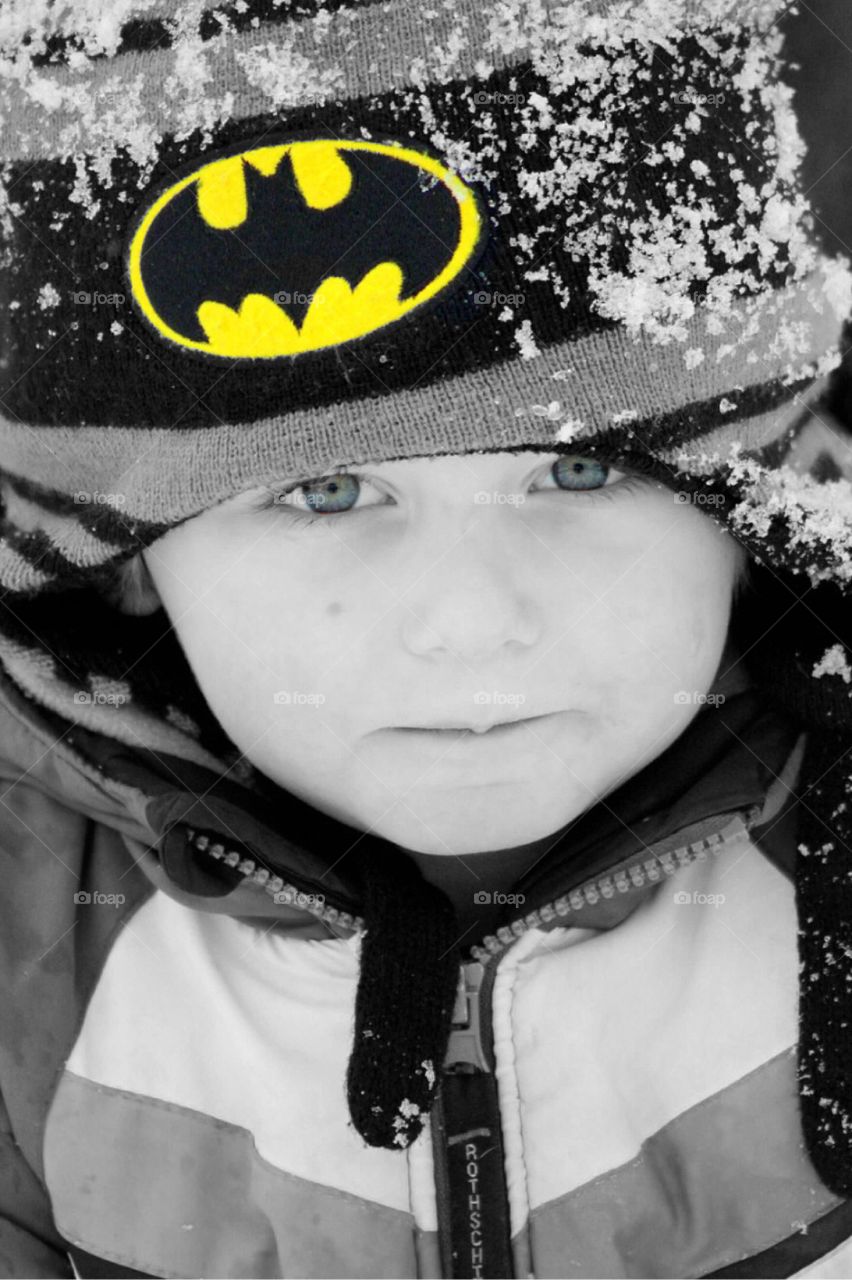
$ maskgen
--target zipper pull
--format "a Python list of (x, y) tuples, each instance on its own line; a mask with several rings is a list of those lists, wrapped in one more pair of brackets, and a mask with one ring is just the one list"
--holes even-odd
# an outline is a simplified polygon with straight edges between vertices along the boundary
[[(487, 977), (493, 977), (493, 967), (477, 962), (462, 962), (448, 1048), (436, 1101), (431, 1112), (441, 1274), (451, 1279), (496, 1280), (515, 1276), (498, 1089), (493, 1063), (485, 1046), (489, 1044), (488, 1031), (489, 990), (482, 990)], [(481, 1014), (480, 1003), (486, 1004), (486, 1012)]]
[(480, 995), (485, 975), (485, 966), (477, 961), (460, 964), (459, 978), (448, 1046), (443, 1069), (450, 1072), (469, 1071), (473, 1068), (489, 1073), (494, 1069), (485, 1049), (482, 1038)]

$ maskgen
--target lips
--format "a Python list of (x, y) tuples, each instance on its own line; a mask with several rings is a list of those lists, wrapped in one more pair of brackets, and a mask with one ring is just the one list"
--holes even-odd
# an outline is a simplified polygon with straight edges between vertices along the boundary
[(481, 735), (514, 725), (529, 723), (544, 719), (555, 713), (543, 713), (535, 716), (517, 717), (483, 723), (473, 723), (466, 721), (443, 720), (431, 724), (412, 726), (401, 726), (400, 729), (405, 732), (432, 732), (438, 734), (457, 734), (461, 732), (467, 732)]
[[(543, 760), (549, 768), (564, 729), (567, 713), (556, 712), (496, 723), (477, 732), (468, 721), (458, 721), (462, 728), (446, 727), (449, 721), (434, 723), (432, 727), (404, 726), (386, 731), (397, 767), (401, 770), (418, 766), (416, 783), (454, 787), (474, 785), (528, 785), (530, 775), (541, 771)], [(428, 768), (421, 771), (420, 763)]]

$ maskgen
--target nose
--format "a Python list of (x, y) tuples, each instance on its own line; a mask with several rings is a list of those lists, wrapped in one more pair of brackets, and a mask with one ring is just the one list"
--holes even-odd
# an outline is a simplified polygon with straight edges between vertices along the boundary
[(450, 654), (472, 667), (500, 654), (507, 646), (519, 652), (533, 648), (542, 635), (543, 619), (540, 597), (545, 587), (536, 590), (529, 536), (515, 508), (498, 509), (476, 507), (461, 523), (442, 520), (439, 533), (422, 528), (418, 550), (405, 560), (413, 579), (401, 598), (405, 610), (402, 626), (403, 641), (411, 652), (421, 656)]

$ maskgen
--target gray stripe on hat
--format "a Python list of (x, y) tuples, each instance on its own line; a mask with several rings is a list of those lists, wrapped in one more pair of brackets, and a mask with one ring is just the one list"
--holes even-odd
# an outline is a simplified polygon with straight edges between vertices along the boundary
[[(557, 32), (566, 32), (564, 2), (539, 0), (533, 15), (553, 9), (563, 20), (549, 22), (545, 36), (527, 17), (468, 0), (433, 5), (397, 2), (347, 8), (288, 23), (260, 24), (257, 28), (205, 41), (180, 41), (180, 46), (83, 62), (74, 69), (64, 66), (30, 69), (24, 81), (11, 76), (5, 81), (0, 159), (42, 159), (95, 154), (105, 158), (124, 146), (138, 163), (154, 162), (157, 140), (166, 132), (181, 135), (272, 111), (281, 112), (339, 98), (349, 99), (456, 79), (485, 79), (493, 70), (519, 65), (546, 46), (558, 57)], [(766, 30), (780, 10), (781, 0), (756, 0), (744, 10), (730, 0), (692, 0), (679, 15), (679, 31), (702, 30), (731, 16), (737, 25)], [(637, 35), (643, 33), (642, 12), (651, 8), (646, 0), (638, 0), (634, 17)], [(608, 0), (587, 8), (612, 17)], [(169, 7), (176, 12), (185, 7), (176, 2)], [(158, 4), (156, 12), (161, 17), (167, 8)]]
[[(32, 70), (27, 84), (7, 83), (0, 158), (42, 159), (97, 152), (111, 154), (118, 145), (127, 146), (138, 163), (153, 160), (156, 143), (164, 133), (182, 134), (274, 111), (285, 112), (317, 103), (386, 93), (426, 81), (487, 76), (493, 69), (515, 65), (528, 57), (528, 47), (505, 50), (489, 33), (488, 12), (467, 0), (451, 7), (395, 4), (345, 9), (292, 23), (264, 25), (193, 46), (193, 66), (188, 66), (186, 46), (94, 61), (79, 70), (62, 67)], [(220, 93), (211, 92), (210, 85), (223, 86)], [(48, 105), (61, 100), (59, 112)]]
[[(795, 369), (785, 351), (765, 360), (758, 354), (769, 345), (767, 332), (755, 334), (747, 347), (731, 348), (722, 363), (717, 358), (729, 335), (706, 335), (704, 314), (697, 313), (690, 322), (695, 344), (706, 352), (704, 361), (693, 369), (685, 368), (683, 350), (691, 341), (660, 346), (647, 337), (635, 341), (620, 327), (540, 349), (536, 358), (511, 360), (392, 394), (343, 401), (336, 405), (299, 410), (249, 423), (230, 423), (194, 429), (106, 427), (32, 427), (0, 418), (0, 468), (66, 494), (80, 489), (109, 502), (128, 519), (174, 523), (265, 481), (316, 477), (335, 467), (398, 458), (582, 441), (632, 415), (639, 420), (718, 395), (724, 401), (724, 389), (756, 386), (782, 375), (791, 380), (836, 349), (838, 323), (829, 307), (813, 312), (813, 296), (822, 287), (819, 269), (807, 280), (769, 298), (764, 327), (772, 332), (780, 320), (795, 322), (801, 343)], [(753, 427), (763, 443), (785, 430), (790, 418), (776, 408)], [(731, 312), (744, 318), (748, 304), (740, 302)], [(730, 389), (726, 395), (734, 404), (738, 394)]]
[[(817, 403), (828, 387), (831, 375), (827, 374), (814, 382), (805, 393), (797, 394), (790, 405), (745, 420), (724, 424), (705, 434), (693, 444), (686, 441), (674, 447), (655, 451), (656, 457), (678, 468), (696, 475), (714, 475), (723, 461), (729, 456), (731, 446), (738, 443), (743, 453), (756, 452), (781, 437), (788, 428), (797, 428), (797, 434), (812, 421), (816, 422), (826, 417), (825, 411), (817, 408)], [(795, 453), (789, 457), (797, 470), (807, 471), (807, 461), (795, 459)]]

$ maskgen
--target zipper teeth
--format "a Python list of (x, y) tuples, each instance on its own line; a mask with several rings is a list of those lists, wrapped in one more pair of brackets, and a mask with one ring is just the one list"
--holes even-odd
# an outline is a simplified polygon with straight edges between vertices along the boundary
[(259, 864), (255, 860), (245, 856), (235, 850), (228, 850), (222, 842), (212, 841), (209, 833), (199, 832), (187, 827), (187, 840), (195, 848), (237, 870), (248, 880), (260, 885), (274, 901), (277, 894), (286, 893), (292, 896), (293, 901), (287, 905), (307, 912), (325, 923), (338, 924), (359, 934), (364, 928), (364, 918), (320, 903), (309, 904), (298, 900), (312, 897)]
[[(644, 886), (647, 881), (659, 882), (693, 862), (705, 858), (709, 849), (718, 853), (731, 837), (715, 832), (694, 842), (647, 858), (642, 862), (590, 881), (531, 912), (509, 925), (500, 926), (494, 935), (487, 935), (483, 940), (483, 944), (470, 946), (470, 956), (485, 966), (528, 930), (549, 922), (558, 917), (563, 918), (581, 910), (587, 904), (594, 905), (601, 897), (610, 898)], [(744, 821), (746, 831), (761, 807), (757, 806), (751, 809)]]
[[(715, 832), (692, 843), (647, 858), (642, 862), (589, 881), (507, 925), (500, 926), (494, 935), (485, 935), (481, 945), (475, 944), (469, 948), (470, 958), (486, 965), (530, 929), (579, 911), (587, 904), (594, 905), (602, 897), (608, 899), (673, 875), (684, 866), (706, 857), (708, 850), (719, 851), (731, 837)], [(302, 904), (297, 898), (310, 896), (237, 851), (226, 849), (222, 842), (211, 842), (210, 835), (187, 827), (187, 840), (198, 850), (234, 868), (250, 880), (260, 885), (272, 897), (281, 892), (293, 894), (294, 901), (288, 905), (307, 912), (326, 923), (339, 925), (359, 933), (364, 931), (364, 918), (321, 904)], [(757, 805), (749, 811), (744, 820), (746, 831), (761, 808)]]

